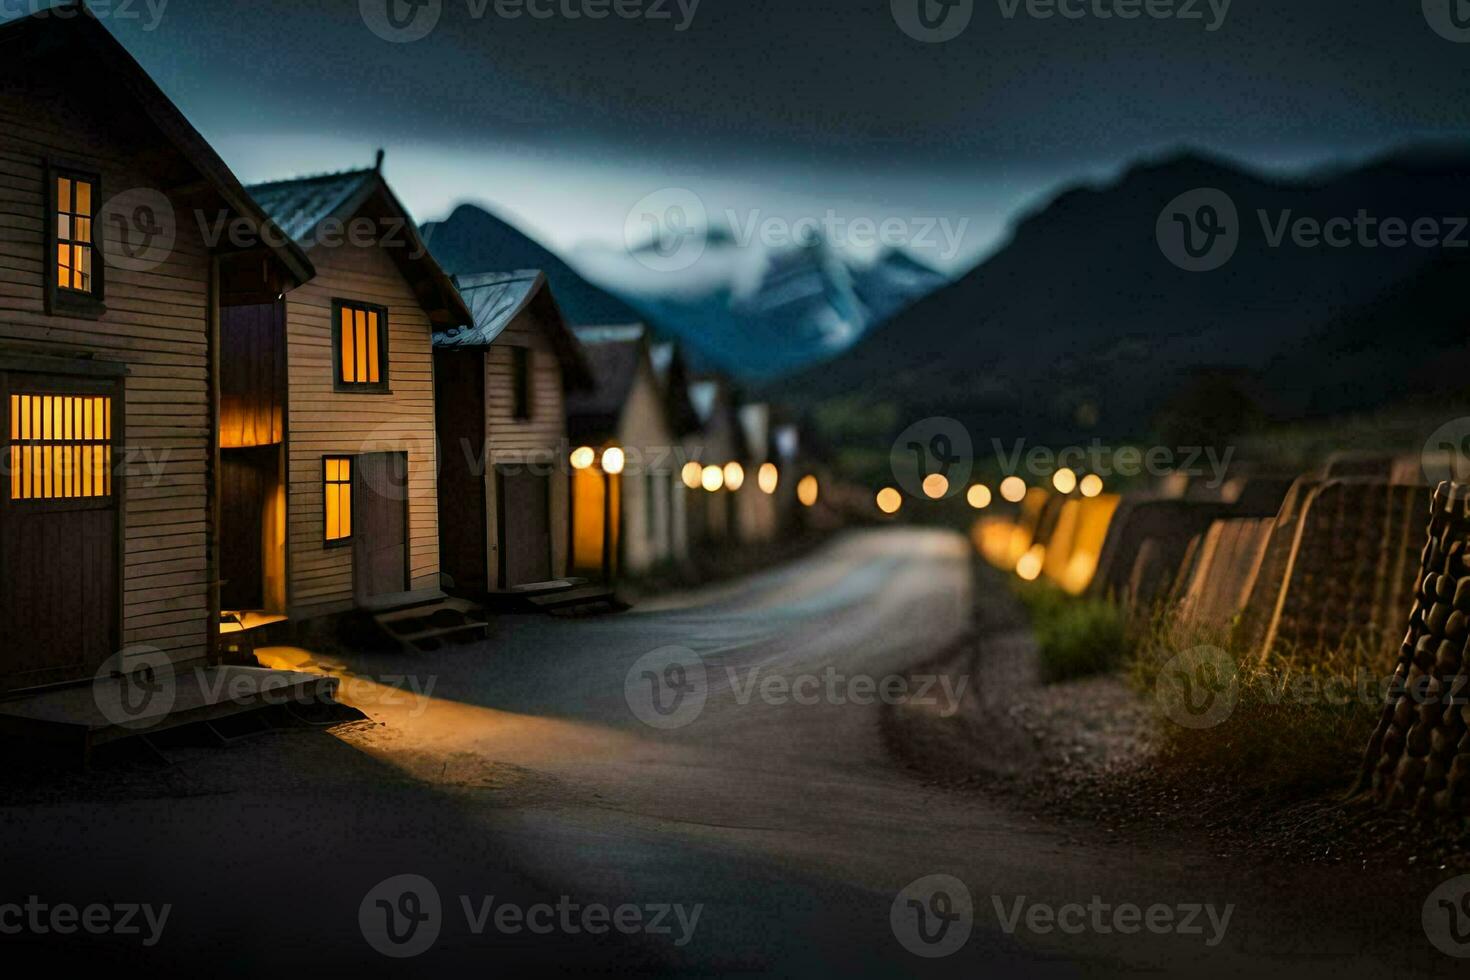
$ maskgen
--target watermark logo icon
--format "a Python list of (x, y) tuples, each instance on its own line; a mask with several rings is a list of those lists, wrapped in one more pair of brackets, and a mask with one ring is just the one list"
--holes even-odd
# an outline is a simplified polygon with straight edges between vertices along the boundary
[(1422, 0), (1423, 14), (1430, 27), (1443, 38), (1456, 43), (1470, 43), (1470, 0)]
[(1470, 875), (1462, 875), (1441, 883), (1427, 898), (1422, 911), (1422, 926), (1431, 943), (1442, 952), (1455, 958), (1470, 958)]
[(917, 879), (900, 891), (890, 907), (890, 926), (895, 937), (904, 948), (915, 955), (926, 958), (939, 958), (951, 955), (965, 945), (973, 928), (974, 912), (972, 897), (964, 883), (952, 875), (934, 874)]
[(1173, 722), (1187, 728), (1200, 729), (1213, 727), (1226, 721), (1233, 711), (1238, 697), (1239, 678), (1235, 661), (1226, 651), (1211, 646), (1201, 646), (1184, 651), (1171, 658), (1162, 668), (1156, 682), (1156, 697), (1163, 714)]
[(901, 432), (891, 447), (890, 462), (893, 474), (900, 487), (912, 497), (945, 498), (965, 491), (973, 468), (974, 451), (969, 430), (960, 421), (946, 417), (931, 417), (914, 423)]
[(1233, 256), (1240, 242), (1240, 225), (1236, 206), (1227, 193), (1213, 188), (1198, 188), (1177, 196), (1162, 209), (1156, 223), (1156, 239), (1162, 254), (1178, 268), (1192, 272), (1212, 271), (1224, 266)]
[(443, 14), (443, 0), (359, 0), (360, 14), (367, 27), (378, 37), (391, 43), (409, 43), (423, 39), (434, 30)]
[(703, 256), (708, 242), (708, 212), (701, 198), (687, 187), (664, 188), (640, 199), (630, 210), (625, 219), (624, 236), (625, 246), (639, 263), (656, 272), (676, 272), (690, 268)]
[(140, 645), (125, 648), (106, 660), (94, 675), (92, 692), (94, 703), (105, 718), (116, 726), (134, 730), (152, 727), (168, 715), (177, 698), (177, 679), (172, 662), (165, 652), (153, 647)]
[(677, 646), (666, 646), (643, 655), (630, 667), (625, 679), (625, 700), (635, 717), (650, 727), (667, 730), (681, 728), (695, 721), (703, 711), (708, 695), (708, 675), (703, 660), (691, 650)]
[(1421, 452), (1421, 467), (1428, 485), (1432, 487), (1443, 481), (1464, 481), (1470, 478), (1470, 417), (1459, 417), (1443, 424), (1428, 437)]
[(968, 28), (974, 13), (974, 0), (891, 0), (890, 5), (893, 18), (901, 30), (915, 40), (926, 43), (942, 43), (955, 39)]
[(442, 904), (436, 887), (424, 876), (413, 874), (403, 874), (386, 879), (375, 886), (365, 895), (359, 909), (359, 924), (364, 938), (373, 949), (386, 956), (399, 959), (415, 957), (429, 950), (437, 940), (442, 926)]
[(169, 199), (159, 191), (149, 188), (133, 188), (114, 195), (105, 202), (100, 211), (100, 235), (104, 260), (109, 267), (137, 272), (149, 272), (161, 266), (173, 252), (177, 233), (175, 212)]

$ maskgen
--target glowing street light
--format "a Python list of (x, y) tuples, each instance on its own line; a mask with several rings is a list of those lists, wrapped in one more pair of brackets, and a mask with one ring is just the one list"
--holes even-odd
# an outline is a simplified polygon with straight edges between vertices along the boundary
[(625, 455), (622, 449), (615, 447), (610, 447), (604, 451), (602, 458), (602, 468), (608, 475), (617, 475), (623, 472), (625, 465)]
[(726, 487), (733, 492), (738, 490), (743, 486), (744, 478), (744, 470), (740, 463), (732, 461), (726, 464), (723, 471), (723, 480)]
[(939, 473), (934, 473), (925, 477), (922, 486), (924, 494), (931, 499), (940, 499), (948, 493), (949, 483), (947, 477)]
[(1104, 488), (1103, 480), (1096, 474), (1088, 474), (1081, 479), (1080, 486), (1080, 491), (1084, 497), (1092, 498), (1100, 495)]
[(982, 484), (975, 484), (970, 487), (967, 493), (967, 501), (971, 507), (978, 510), (988, 507), (992, 501), (992, 495), (990, 489)]
[(1057, 492), (1066, 495), (1074, 491), (1077, 487), (1077, 477), (1074, 471), (1064, 467), (1053, 474), (1052, 483)]
[(798, 482), (797, 491), (798, 500), (803, 506), (810, 507), (814, 506), (819, 496), (819, 484), (816, 476), (808, 474)]
[(897, 489), (890, 487), (885, 487), (876, 494), (876, 502), (879, 509), (885, 514), (891, 515), (896, 513), (902, 507), (902, 497)]
[(570, 465), (576, 470), (584, 470), (590, 468), (596, 460), (596, 453), (591, 447), (583, 446), (574, 450), (570, 455)]
[(1045, 545), (1037, 544), (1031, 547), (1019, 560), (1016, 567), (1016, 574), (1025, 581), (1034, 581), (1040, 576), (1045, 556)]
[(696, 461), (688, 461), (681, 470), (681, 480), (688, 489), (698, 489), (701, 485), (703, 467)]
[(1002, 498), (1007, 501), (1013, 503), (1019, 502), (1025, 498), (1027, 488), (1024, 480), (1018, 476), (1013, 475), (1005, 478), (1001, 483), (999, 488)]
[(708, 465), (702, 469), (701, 484), (706, 491), (715, 492), (721, 489), (724, 484), (724, 475), (721, 467), (714, 465)]
[(757, 482), (760, 489), (768, 495), (775, 493), (779, 483), (779, 471), (774, 463), (766, 462), (759, 467)]

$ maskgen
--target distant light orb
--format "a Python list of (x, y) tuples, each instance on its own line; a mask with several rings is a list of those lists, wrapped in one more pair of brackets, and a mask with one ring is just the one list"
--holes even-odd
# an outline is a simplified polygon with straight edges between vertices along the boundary
[(732, 461), (726, 464), (723, 470), (723, 478), (725, 486), (732, 491), (738, 491), (743, 485), (745, 477), (743, 467), (737, 462)]
[(992, 501), (992, 495), (990, 489), (982, 484), (975, 484), (970, 487), (967, 493), (967, 501), (971, 507), (978, 510), (988, 507)]
[(1077, 487), (1078, 481), (1075, 472), (1069, 468), (1064, 467), (1053, 474), (1052, 482), (1055, 489), (1062, 494), (1071, 494)]
[(766, 462), (759, 467), (757, 483), (761, 491), (769, 495), (775, 493), (779, 483), (779, 471), (774, 463)]
[(934, 473), (925, 477), (922, 486), (924, 494), (931, 499), (940, 499), (948, 493), (949, 487), (949, 482), (947, 477), (939, 473)]
[(1031, 547), (1019, 560), (1016, 567), (1016, 574), (1025, 581), (1035, 581), (1041, 573), (1045, 556), (1045, 547), (1039, 543)]
[(885, 514), (891, 515), (899, 511), (902, 505), (902, 496), (897, 489), (890, 487), (885, 487), (876, 494), (876, 502), (879, 509)]
[(681, 471), (681, 480), (688, 489), (698, 489), (701, 485), (703, 468), (699, 462), (695, 461), (685, 463)]
[(626, 461), (624, 451), (617, 447), (610, 447), (604, 451), (602, 458), (602, 468), (608, 475), (617, 475), (623, 472)]
[(1081, 479), (1080, 484), (1080, 491), (1084, 497), (1092, 498), (1100, 495), (1104, 488), (1104, 483), (1101, 477), (1096, 474), (1088, 474)]
[(570, 465), (576, 470), (583, 470), (592, 466), (596, 459), (596, 453), (591, 447), (583, 446), (574, 450), (570, 455)]
[(701, 484), (706, 491), (715, 492), (721, 489), (724, 484), (724, 475), (721, 467), (714, 465), (708, 465), (702, 469)]
[(1027, 488), (1024, 480), (1018, 476), (1013, 475), (1005, 478), (1001, 483), (999, 488), (1002, 498), (1007, 501), (1013, 503), (1019, 502), (1025, 498)]
[(809, 474), (805, 476), (798, 482), (797, 491), (798, 500), (803, 506), (810, 507), (815, 505), (819, 496), (819, 485), (817, 477)]

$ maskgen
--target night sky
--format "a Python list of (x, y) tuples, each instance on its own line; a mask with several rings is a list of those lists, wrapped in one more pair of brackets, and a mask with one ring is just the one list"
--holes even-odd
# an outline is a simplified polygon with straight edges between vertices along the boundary
[[(1217, 29), (1209, 0), (1183, 0), (1200, 19), (1099, 19), (1094, 9), (1120, 0), (1072, 0), (1086, 17), (1005, 17), (1012, 0), (975, 0), (970, 26), (951, 41), (925, 44), (900, 30), (888, 0), (700, 0), (686, 29), (678, 30), (692, 0), (654, 0), (669, 19), (504, 19), (473, 0), (444, 0), (434, 31), (413, 43), (388, 43), (369, 30), (357, 0), (170, 0), (157, 20), (142, 0), (128, 0), (130, 10), (103, 19), (246, 181), (368, 165), (377, 146), (387, 148), (387, 173), (420, 220), (437, 218), (462, 199), (487, 203), (563, 250), (588, 241), (618, 242), (632, 202), (667, 185), (693, 187), (713, 211), (756, 208), (793, 216), (834, 207), (851, 214), (970, 218), (961, 266), (975, 261), (1018, 208), (1073, 177), (1105, 175), (1129, 161), (1187, 143), (1269, 167), (1299, 168), (1424, 137), (1463, 137), (1470, 122), (1470, 43), (1454, 43), (1432, 30), (1418, 0), (1234, 0)], [(0, 0), (3, 12), (24, 10), (23, 0)], [(585, 0), (544, 0), (552, 10)]]

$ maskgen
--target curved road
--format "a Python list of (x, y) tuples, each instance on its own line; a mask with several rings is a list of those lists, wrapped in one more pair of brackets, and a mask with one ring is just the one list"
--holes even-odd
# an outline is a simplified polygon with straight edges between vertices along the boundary
[[(1044, 825), (997, 800), (925, 787), (893, 763), (883, 744), (886, 702), (919, 701), (902, 710), (940, 711), (981, 679), (922, 672), (970, 623), (970, 558), (963, 539), (939, 532), (897, 529), (846, 535), (793, 565), (614, 616), (574, 620), (504, 616), (486, 643), (415, 658), (362, 655), (336, 664), (288, 648), (269, 651), (273, 662), (335, 670), (372, 724), (272, 736), (227, 748), (171, 748), (172, 771), (113, 774), (14, 788), (0, 811), (6, 877), (0, 896), (39, 894), (56, 901), (169, 902), (172, 914), (157, 946), (143, 949), (133, 937), (0, 936), (114, 964), (129, 959), (240, 974), (327, 967), (381, 974), (596, 971), (682, 974), (1072, 976), (1162, 971), (1195, 975), (1383, 975), (1456, 966), (1427, 947), (1416, 908), (1356, 875), (1224, 864), (1180, 841), (1145, 852), (1107, 842), (1105, 833)], [(395, 924), (401, 939), (413, 915), (424, 921), (397, 953), (427, 935), (425, 951), (405, 958), (383, 957), (363, 934)], [(624, 932), (606, 924), (628, 905)], [(502, 905), (512, 906), (502, 930), (493, 923)]]

